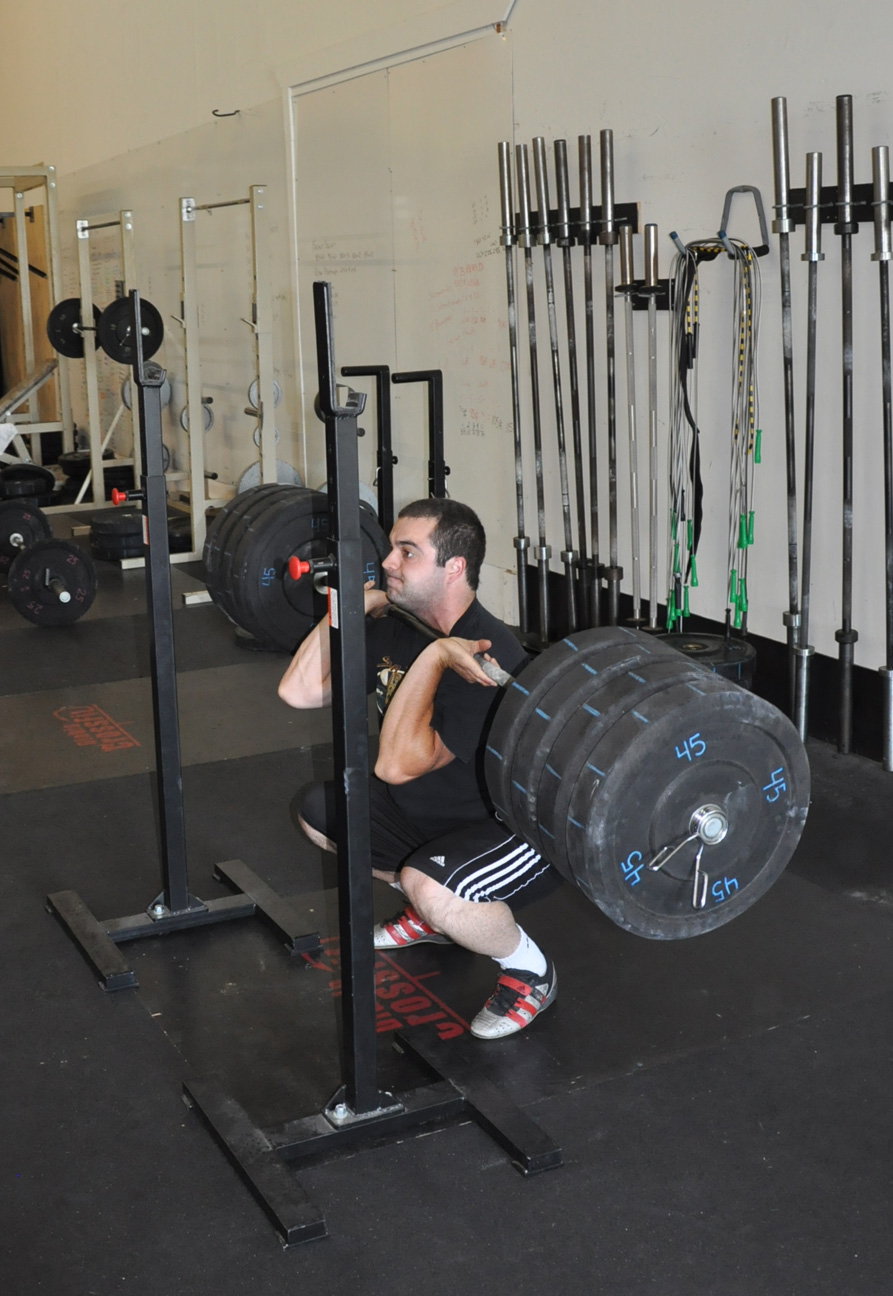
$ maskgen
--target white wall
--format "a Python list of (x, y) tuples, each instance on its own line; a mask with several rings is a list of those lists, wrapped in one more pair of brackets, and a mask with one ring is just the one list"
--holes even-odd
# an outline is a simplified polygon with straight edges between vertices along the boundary
[[(204, 202), (233, 196), (252, 183), (269, 183), (275, 206), (271, 272), (277, 297), (276, 366), (286, 392), (280, 422), (285, 457), (300, 455), (304, 413), (298, 401), (292, 316), (293, 272), (288, 185), (290, 147), (280, 89), (383, 60), (389, 51), (432, 50), (449, 38), (506, 15), (513, 72), (512, 106), (516, 140), (568, 138), (610, 127), (614, 130), (617, 199), (642, 202), (642, 217), (660, 225), (662, 275), (670, 269), (670, 228), (686, 239), (715, 233), (726, 189), (745, 182), (759, 186), (768, 207), (773, 200), (770, 99), (788, 97), (793, 185), (802, 185), (805, 151), (824, 151), (826, 183), (835, 183), (834, 99), (840, 92), (854, 95), (857, 183), (870, 179), (870, 147), (889, 141), (893, 121), (888, 66), (893, 14), (875, 0), (853, 12), (821, 0), (741, 4), (692, 0), (682, 8), (635, 0), (605, 6), (574, 0), (503, 3), (344, 0), (325, 6), (276, 2), (218, 6), (191, 0), (145, 6), (100, 0), (65, 9), (38, 0), (5, 18), (0, 70), (4, 92), (4, 164), (52, 162), (59, 168), (68, 265), (74, 265), (73, 217), (134, 206), (145, 292), (169, 317), (179, 299), (176, 199), (186, 193)], [(883, 550), (877, 292), (872, 229), (864, 224), (855, 241), (855, 485), (857, 662), (872, 668), (883, 661)], [(784, 449), (777, 238), (770, 256), (764, 259), (761, 376), (763, 459), (756, 486), (757, 541), (751, 562), (750, 629), (781, 640), (787, 602)], [(839, 242), (826, 226), (820, 282), (819, 412), (812, 638), (820, 652), (836, 654), (833, 631), (839, 625), (840, 439)], [(706, 346), (700, 377), (701, 417), (709, 464), (703, 586), (694, 610), (718, 619), (725, 608), (720, 570), (712, 571), (707, 541), (724, 550), (731, 305), (726, 268), (717, 262), (702, 271), (702, 323), (718, 340)], [(208, 449), (223, 471), (236, 471), (247, 426), (240, 412), (250, 363), (248, 340), (239, 336), (244, 238), (213, 216), (221, 241), (206, 246), (208, 356), (216, 359), (215, 406), (220, 412), (219, 441)], [(461, 155), (447, 160), (460, 184), (464, 169), (492, 168), (493, 246), (498, 238), (494, 124), (481, 119)], [(514, 483), (504, 440), (475, 447), (476, 465), (492, 484), (495, 515), (510, 516)], [(805, 278), (801, 231), (792, 237), (798, 434), (802, 438)], [(756, 242), (756, 227), (742, 198), (733, 209), (732, 233)], [(177, 380), (183, 369), (175, 325), (170, 326), (163, 360)], [(496, 535), (493, 572), (512, 563), (510, 533)], [(504, 347), (504, 315), (491, 322), (488, 348)], [(550, 516), (555, 519), (557, 486), (551, 469)], [(212, 108), (241, 114), (215, 121)], [(625, 520), (621, 561), (629, 568)], [(622, 362), (618, 395), (624, 434)], [(497, 284), (500, 257), (487, 262)], [(469, 91), (457, 83), (457, 101)]]

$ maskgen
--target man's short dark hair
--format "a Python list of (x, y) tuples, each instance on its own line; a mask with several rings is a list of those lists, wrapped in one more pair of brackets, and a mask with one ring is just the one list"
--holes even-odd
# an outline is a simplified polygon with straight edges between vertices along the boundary
[(399, 518), (431, 518), (437, 523), (430, 536), (435, 552), (437, 565), (443, 567), (450, 558), (461, 556), (466, 560), (466, 578), (470, 587), (474, 592), (478, 588), (480, 569), (485, 554), (486, 540), (484, 528), (477, 515), (470, 507), (452, 499), (438, 497), (418, 500), (405, 506), (399, 513)]

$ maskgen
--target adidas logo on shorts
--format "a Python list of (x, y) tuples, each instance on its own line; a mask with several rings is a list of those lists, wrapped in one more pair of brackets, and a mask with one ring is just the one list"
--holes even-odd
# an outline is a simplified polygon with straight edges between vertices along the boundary
[(445, 866), (445, 856), (440, 855), (429, 857), (431, 861), (441, 867)]

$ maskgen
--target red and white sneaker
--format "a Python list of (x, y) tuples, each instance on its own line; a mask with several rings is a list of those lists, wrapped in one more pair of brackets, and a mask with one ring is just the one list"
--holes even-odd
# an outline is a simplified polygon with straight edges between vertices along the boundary
[(471, 1034), (482, 1039), (497, 1039), (513, 1034), (525, 1028), (554, 1001), (557, 991), (557, 975), (553, 962), (548, 959), (545, 974), (537, 975), (525, 970), (507, 969), (500, 974), (495, 991), (470, 1024)]
[(453, 944), (449, 937), (437, 932), (420, 917), (412, 907), (408, 906), (405, 910), (392, 920), (377, 924), (373, 929), (374, 945), (376, 949), (390, 949), (403, 948), (422, 943)]

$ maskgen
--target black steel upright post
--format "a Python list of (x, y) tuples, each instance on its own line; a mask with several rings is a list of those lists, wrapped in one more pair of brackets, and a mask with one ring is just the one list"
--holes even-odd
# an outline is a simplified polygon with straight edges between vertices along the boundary
[(842, 396), (842, 569), (841, 628), (834, 633), (839, 646), (839, 724), (838, 749), (843, 755), (850, 752), (852, 733), (853, 680), (854, 648), (859, 635), (852, 625), (853, 556), (853, 463), (854, 441), (853, 410), (853, 313), (852, 236), (858, 232), (858, 224), (854, 219), (853, 134), (853, 114), (852, 95), (837, 96), (838, 221), (834, 228), (841, 240)]
[(429, 498), (442, 498), (447, 496), (446, 479), (451, 470), (445, 463), (444, 448), (443, 378), (441, 370), (429, 370), (396, 372), (392, 374), (392, 382), (396, 384), (423, 382), (427, 384), (428, 429), (429, 455), (427, 468)]
[(161, 388), (165, 375), (159, 368), (145, 373), (141, 334), (138, 326), (140, 294), (134, 290), (130, 296), (134, 312), (135, 366), (137, 382), (141, 450), (144, 475), (141, 482), (148, 539), (145, 572), (147, 596), (156, 765), (155, 774), (163, 892), (153, 907), (156, 912), (182, 913), (197, 903), (189, 893), (180, 745), (167, 510), (167, 489), (162, 458), (161, 407)]
[(394, 523), (394, 499), (393, 466), (398, 462), (393, 453), (390, 395), (390, 368), (384, 364), (364, 366), (343, 366), (340, 373), (344, 376), (370, 376), (375, 378), (376, 386), (377, 450), (376, 458), (377, 470), (378, 521), (385, 533), (389, 533)]
[(339, 920), (342, 964), (343, 1086), (333, 1101), (356, 1115), (377, 1110), (383, 1106), (377, 1083), (374, 972), (375, 951), (372, 936), (372, 880), (368, 850), (370, 827), (368, 736), (366, 701), (363, 559), (358, 502), (357, 420), (365, 405), (365, 396), (351, 391), (347, 406), (337, 404), (329, 284), (315, 282), (313, 289), (318, 352), (319, 406), (325, 422), (330, 525), (335, 567), (329, 575), (329, 626), (332, 668), (332, 710), (335, 774), (336, 819), (338, 826)]

